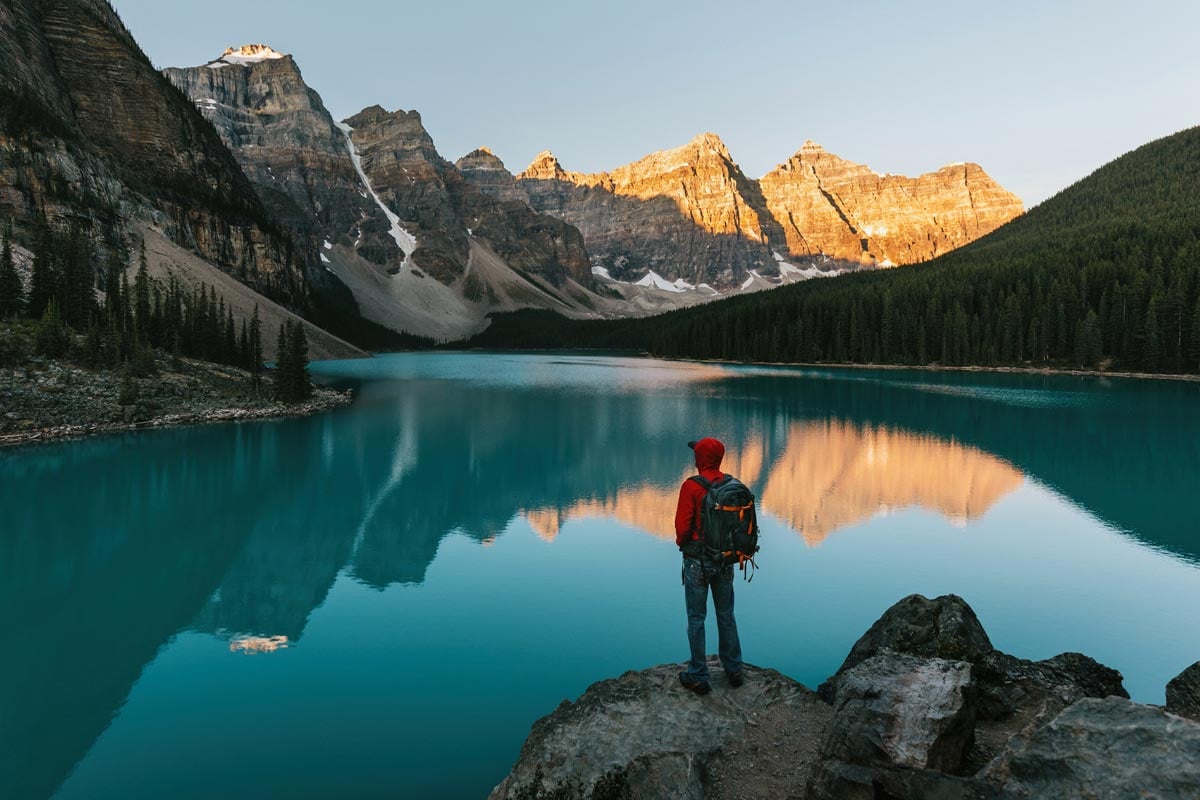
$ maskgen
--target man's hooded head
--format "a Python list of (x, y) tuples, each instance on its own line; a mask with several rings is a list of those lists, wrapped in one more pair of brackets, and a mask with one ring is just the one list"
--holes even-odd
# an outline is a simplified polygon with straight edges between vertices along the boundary
[(719, 469), (725, 453), (725, 445), (715, 438), (707, 437), (697, 441), (689, 442), (688, 446), (695, 452), (695, 463), (698, 470)]

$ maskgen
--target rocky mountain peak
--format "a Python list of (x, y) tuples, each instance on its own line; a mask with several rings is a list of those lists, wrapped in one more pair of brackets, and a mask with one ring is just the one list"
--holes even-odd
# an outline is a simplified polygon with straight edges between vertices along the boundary
[(707, 151), (727, 159), (732, 160), (728, 149), (723, 141), (717, 134), (709, 132), (699, 134), (688, 143), (687, 147), (703, 151)]
[(211, 62), (208, 66), (213, 67), (222, 66), (226, 64), (232, 64), (245, 66), (258, 63), (289, 58), (287, 54), (281, 53), (264, 44), (250, 44), (237, 47), (230, 47), (225, 50), (221, 57)]
[(356, 114), (343, 121), (354, 128), (364, 125), (368, 125), (377, 124), (387, 119), (391, 115), (381, 106), (377, 104), (366, 107)]
[(546, 180), (563, 180), (567, 175), (556, 156), (549, 149), (537, 154), (527, 169), (518, 176), (519, 179)]
[(460, 170), (482, 170), (507, 171), (503, 161), (489, 148), (485, 146), (476, 149), (461, 158), (455, 163)]

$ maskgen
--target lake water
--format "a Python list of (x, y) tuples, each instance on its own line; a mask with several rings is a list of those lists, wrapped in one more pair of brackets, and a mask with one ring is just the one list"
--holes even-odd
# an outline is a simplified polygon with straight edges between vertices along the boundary
[(710, 433), (729, 443), (727, 466), (759, 496), (763, 551), (754, 583), (737, 583), (737, 610), (746, 658), (815, 686), (837, 668), (854, 641), (889, 605), (908, 593), (960, 593), (972, 604), (998, 647), (1028, 659), (1080, 650), (1121, 671), (1135, 700), (1162, 703), (1164, 683), (1200, 656), (1200, 384), (981, 374), (728, 367), (566, 354), (416, 354), (313, 365), (320, 380), (358, 389), (354, 406), (314, 418), (158, 431), (0, 452), (0, 798), (482, 797), (507, 773), (532, 722), (598, 679), (686, 657), (683, 601), (670, 521), (679, 484), (690, 472), (686, 441)]

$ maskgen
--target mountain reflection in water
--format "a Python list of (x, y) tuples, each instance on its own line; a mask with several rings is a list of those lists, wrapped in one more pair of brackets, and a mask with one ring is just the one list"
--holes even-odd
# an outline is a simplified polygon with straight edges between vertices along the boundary
[[(1017, 488), (1023, 480), (1021, 473), (1005, 462), (978, 449), (924, 435), (836, 421), (797, 423), (788, 430), (782, 451), (771, 461), (761, 441), (728, 449), (723, 469), (749, 485), (759, 499), (760, 512), (772, 515), (802, 535), (810, 546), (818, 545), (833, 532), (883, 513), (913, 507), (939, 512), (952, 523), (961, 525), (984, 514), (1000, 499)], [(552, 542), (567, 521), (590, 517), (609, 517), (667, 540), (675, 537), (673, 522), (679, 483), (664, 487), (649, 485), (620, 489), (608, 497), (584, 499), (566, 507), (524, 511), (524, 516), (541, 538)], [(695, 471), (686, 469), (679, 477), (680, 483)]]
[(52, 795), (121, 709), (144, 670), (182, 632), (210, 633), (252, 667), (301, 654), (310, 620), (342, 579), (376, 590), (421, 586), (446, 537), (457, 534), (483, 544), (505, 540), (521, 515), (545, 538), (554, 538), (567, 520), (600, 516), (669, 539), (678, 484), (691, 473), (685, 441), (708, 433), (724, 439), (731, 450), (725, 467), (753, 486), (764, 512), (813, 544), (890, 509), (923, 508), (956, 523), (978, 519), (1026, 480), (1165, 560), (1200, 561), (1195, 476), (1200, 474), (1200, 386), (1162, 382), (1112, 382), (1056, 377), (731, 369), (614, 358), (436, 354), (313, 366), (315, 372), (359, 389), (353, 407), (317, 418), (156, 431), (10, 451), (0, 454), (0, 653), (0, 798)]

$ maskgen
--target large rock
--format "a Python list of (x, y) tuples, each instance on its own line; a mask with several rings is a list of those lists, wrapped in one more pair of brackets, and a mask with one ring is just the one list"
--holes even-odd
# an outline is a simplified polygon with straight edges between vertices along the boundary
[(821, 764), (813, 782), (803, 796), (807, 800), (1015, 800), (1016, 796), (1003, 787), (974, 778), (948, 775), (931, 770), (905, 768), (856, 765), (838, 761), (826, 761)]
[(980, 769), (997, 756), (1013, 737), (1026, 738), (1068, 706), (1081, 698), (1127, 697), (1120, 673), (1078, 653), (1067, 653), (1037, 662), (1017, 658), (995, 649), (973, 610), (962, 598), (950, 594), (933, 600), (914, 594), (896, 603), (859, 639), (834, 678), (819, 687), (822, 697), (832, 702), (836, 699), (837, 676), (879, 653), (893, 652), (966, 661), (973, 665), (973, 677), (978, 688), (976, 742), (967, 762), (970, 769)]
[(905, 655), (884, 651), (858, 664), (833, 679), (836, 698), (830, 732), (821, 750), (823, 760), (808, 789), (812, 798), (874, 798), (876, 786), (889, 774), (889, 781), (904, 789), (898, 796), (922, 797), (932, 784), (953, 784), (942, 789), (964, 789), (952, 779), (919, 778), (908, 773), (954, 773), (961, 768), (973, 743), (975, 716), (975, 689), (969, 663)]
[[(836, 674), (841, 674), (885, 650), (929, 658), (939, 658), (977, 663), (994, 649), (986, 632), (972, 609), (962, 598), (955, 595), (946, 595), (932, 600), (915, 594), (904, 598), (887, 610), (854, 645)], [(821, 695), (832, 701), (832, 681), (821, 686)]]
[(975, 717), (973, 684), (970, 665), (965, 662), (882, 653), (837, 676), (834, 724), (822, 751), (822, 756), (859, 764), (880, 764), (953, 771), (959, 768), (972, 743)]
[(1166, 707), (1168, 711), (1200, 722), (1200, 661), (1186, 669), (1167, 684), (1166, 691)]
[(491, 794), (492, 800), (551, 796), (561, 800), (615, 798), (703, 798), (709, 796), (709, 765), (716, 754), (743, 746), (749, 733), (770, 713), (789, 712), (794, 726), (803, 727), (804, 716), (811, 712), (822, 724), (829, 714), (813, 693), (800, 684), (772, 670), (747, 667), (747, 684), (735, 690), (727, 685), (714, 661), (711, 665), (716, 671), (712, 694), (701, 697), (684, 690), (677, 681), (678, 665), (665, 665), (594, 684), (574, 703), (565, 702), (553, 713), (536, 722), (511, 773)]
[(1090, 800), (1124, 800), (1128, 798), (1200, 798), (1200, 724), (1151, 707), (1114, 697), (1102, 700), (1089, 698), (1078, 701), (989, 769), (988, 777), (1020, 796), (1035, 798), (1086, 798)]

